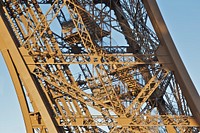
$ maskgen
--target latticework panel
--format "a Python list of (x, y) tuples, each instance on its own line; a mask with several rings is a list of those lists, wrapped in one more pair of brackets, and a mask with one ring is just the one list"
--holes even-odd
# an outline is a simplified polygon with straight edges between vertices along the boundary
[[(160, 34), (150, 27), (155, 27), (154, 22), (149, 17), (150, 8), (140, 0), (35, 0), (1, 0), (1, 16), (12, 29), (16, 46), (27, 68), (39, 94), (42, 98), (54, 124), (57, 132), (119, 132), (123, 133), (130, 132), (182, 132), (186, 133), (199, 131), (199, 125), (193, 115), (194, 110), (191, 110), (185, 97), (183, 93), (184, 87), (179, 80), (180, 76), (175, 72), (174, 65), (165, 45), (161, 44), (162, 40), (159, 36)], [(51, 132), (44, 116), (44, 112), (34, 99), (34, 96), (27, 87), (22, 85), (26, 82), (20, 74), (18, 70), (15, 71), (19, 74), (19, 80), (22, 86), (22, 90), (27, 94), (26, 99), (28, 102), (29, 116), (31, 122), (32, 132)]]

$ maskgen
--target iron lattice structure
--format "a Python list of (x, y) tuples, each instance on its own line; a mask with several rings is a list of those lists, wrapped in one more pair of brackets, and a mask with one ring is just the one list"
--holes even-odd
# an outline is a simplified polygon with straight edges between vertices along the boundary
[(0, 5), (0, 48), (12, 78), (21, 107), (26, 127), (28, 133), (39, 132), (43, 133), (86, 132), (140, 133), (161, 132), (195, 133), (199, 132), (200, 113), (200, 98), (180, 58), (163, 20), (155, 0), (1, 0)]

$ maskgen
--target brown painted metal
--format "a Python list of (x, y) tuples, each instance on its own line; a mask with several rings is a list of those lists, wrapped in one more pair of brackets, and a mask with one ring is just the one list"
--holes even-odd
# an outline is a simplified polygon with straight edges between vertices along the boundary
[[(198, 93), (186, 69), (179, 55), (174, 43), (172, 39), (165, 23), (162, 16), (157, 4), (155, 0), (143, 0), (144, 4), (147, 9), (148, 14), (151, 20), (155, 30), (158, 36), (161, 43), (161, 45), (157, 52), (156, 52), (158, 56), (159, 61), (167, 60), (168, 61), (173, 62), (165, 67), (169, 68), (174, 71), (176, 77), (181, 87), (185, 97), (186, 97), (188, 104), (190, 107), (192, 112), (196, 119), (200, 124), (200, 108), (199, 104), (200, 102), (200, 98)], [(163, 55), (161, 54), (165, 54), (166, 57), (159, 59), (159, 55)]]
[[(199, 107), (194, 101), (200, 99), (187, 73), (170, 36), (155, 1), (151, 0), (123, 0), (119, 1), (95, 0), (91, 2), (90, 0), (79, 1), (69, 0), (54, 0), (50, 1), (42, 0), (37, 0), (21, 1), (13, 0), (12, 2), (8, 1), (1, 1), (0, 38), (0, 47), (3, 52), (4, 57), (14, 82), (24, 118), (27, 128), (27, 132), (37, 131), (54, 133), (71, 132), (106, 132), (100, 126), (106, 126), (108, 131), (114, 132), (182, 132), (199, 131), (197, 120), (199, 120)], [(114, 31), (122, 34), (127, 44), (118, 46), (112, 40)], [(29, 112), (24, 95), (22, 97), (22, 88), (19, 84), (23, 84), (24, 89), (32, 102), (27, 104), (33, 107), (34, 111)], [(62, 36), (55, 34), (56, 30), (52, 27), (56, 22), (61, 28)], [(154, 27), (156, 34), (147, 27), (147, 17), (150, 17), (151, 22)], [(39, 4), (49, 4), (49, 8), (45, 14)], [(109, 45), (104, 46), (104, 41), (107, 39)], [(71, 20), (67, 20), (65, 14), (69, 15)], [(78, 68), (78, 77), (74, 74)], [(94, 115), (97, 111), (99, 115)]]
[[(15, 88), (20, 105), (22, 113), (24, 120), (25, 125), (26, 127), (26, 131), (29, 133), (33, 133), (33, 128), (31, 127), (33, 127), (30, 117), (29, 113), (31, 112), (29, 111), (27, 103), (24, 92), (23, 91), (22, 86), (21, 84), (15, 68), (12, 61), (8, 51), (6, 48), (4, 49), (1, 47), (1, 52), (5, 61), (10, 74)], [(1, 39), (0, 41), (2, 47), (3, 43), (4, 44)]]
[[(7, 49), (10, 51), (10, 55), (12, 59), (18, 73), (26, 89), (28, 94), (34, 102), (34, 103), (38, 103), (36, 105), (39, 112), (41, 113), (43, 121), (44, 121), (46, 126), (51, 133), (60, 132), (58, 128), (58, 126), (56, 126), (55, 120), (52, 119), (53, 115), (50, 115), (48, 104), (45, 103), (44, 98), (42, 98), (41, 94), (36, 86), (37, 86), (34, 82), (34, 81), (21, 56), (16, 46), (18, 42), (18, 40), (16, 39), (14, 34), (6, 21), (5, 17), (3, 13), (2, 7), (1, 5), (0, 14), (1, 12), (0, 20), (0, 24), (1, 30), (0, 34), (1, 42), (1, 49)], [(11, 67), (13, 66), (8, 66)]]

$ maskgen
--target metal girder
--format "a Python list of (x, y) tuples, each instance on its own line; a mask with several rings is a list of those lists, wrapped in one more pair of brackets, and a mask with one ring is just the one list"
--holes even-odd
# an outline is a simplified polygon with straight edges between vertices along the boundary
[[(112, 126), (117, 127), (115, 126), (128, 127), (155, 127), (164, 126), (183, 127), (197, 127), (199, 126), (194, 117), (186, 116), (181, 116), (159, 115), (143, 115), (132, 118), (121, 117), (115, 116), (110, 116), (110, 117), (113, 121), (112, 123), (106, 122), (104, 116), (92, 115), (92, 117), (69, 117), (69, 118), (73, 121), (69, 123), (67, 122), (60, 122), (60, 126)], [(59, 118), (58, 121), (60, 121)]]
[[(26, 127), (26, 131), (29, 133), (33, 133), (33, 130), (32, 121), (30, 117), (30, 116), (29, 112), (30, 113), (26, 100), (25, 95), (23, 91), (22, 84), (21, 86), (20, 80), (17, 73), (11, 58), (7, 49), (1, 47), (0, 51), (1, 51), (2, 54), (7, 66), (13, 82), (17, 95), (20, 105), (22, 113), (24, 120), (25, 125)], [(1, 45), (2, 45), (1, 39), (0, 41)]]
[[(13, 42), (6, 47), (11, 53), (11, 58), (18, 71), (20, 65), (22, 64), (27, 73), (35, 78), (29, 79), (41, 87), (34, 88), (34, 95), (38, 92), (43, 99), (33, 99), (36, 105), (44, 107), (30, 115), (33, 129), (43, 125), (45, 129), (49, 131), (53, 128), (59, 128), (60, 132), (105, 132), (100, 126), (107, 126), (110, 132), (172, 132), (181, 131), (182, 126), (186, 131), (197, 131), (199, 126), (194, 117), (190, 117), (191, 113), (184, 96), (181, 91), (183, 86), (175, 79), (178, 78), (174, 65), (173, 55), (169, 53), (167, 46), (163, 45), (165, 38), (164, 34), (158, 32), (159, 26), (156, 30), (158, 37), (153, 31), (148, 28), (147, 21), (149, 15), (154, 26), (158, 23), (154, 19), (155, 14), (157, 18), (161, 14), (151, 13), (151, 6), (156, 4), (138, 0), (122, 0), (118, 1), (96, 0), (53, 0), (49, 1), (45, 0), (35, 0), (23, 1), (18, 4), (16, 0), (12, 2), (6, 1), (2, 1), (3, 10), (0, 12), (6, 15), (7, 25), (11, 25), (12, 29), (6, 29), (11, 32), (14, 31), (13, 38), (17, 47), (13, 48), (14, 44)], [(116, 32), (123, 35), (120, 39), (124, 38), (126, 44), (121, 44), (118, 46), (112, 40)], [(48, 4), (49, 8), (45, 14), (38, 4)], [(24, 71), (20, 70), (20, 77), (27, 78)], [(41, 116), (43, 122), (37, 123)], [(95, 111), (101, 114), (96, 116), (93, 111)], [(29, 94), (31, 88), (25, 88)], [(21, 62), (16, 62), (18, 57)], [(57, 23), (58, 29), (54, 28)], [(17, 56), (13, 57), (16, 51)], [(44, 109), (52, 113), (45, 112)], [(35, 84), (31, 84), (33, 88)], [(70, 17), (70, 20), (65, 18)], [(51, 125), (55, 126), (50, 128)]]
[(161, 14), (157, 4), (156, 1), (152, 0), (143, 0), (143, 2), (146, 8), (151, 21), (152, 21), (152, 25), (153, 25), (156, 32), (161, 43), (161, 44), (160, 48), (156, 51), (157, 55), (167, 54), (169, 58), (160, 58), (160, 60), (158, 56), (158, 60), (162, 62), (164, 60), (171, 60), (169, 61), (173, 63), (169, 65), (166, 65), (166, 67), (174, 71), (176, 77), (182, 89), (183, 93), (187, 100), (188, 104), (190, 107), (193, 114), (198, 122), (200, 123), (200, 105), (199, 107), (200, 99), (199, 94), (195, 88), (194, 84), (193, 84), (189, 75), (178, 53), (174, 43), (172, 39), (164, 21)]
[[(35, 84), (33, 79), (27, 68), (27, 67), (22, 58), (16, 46), (17, 45), (16, 43), (18, 42), (7, 21), (4, 15), (4, 11), (2, 9), (2, 5), (0, 5), (0, 12), (1, 14), (0, 19), (0, 23), (1, 31), (0, 33), (1, 49), (7, 49), (10, 51), (10, 55), (12, 58), (19, 75), (23, 82), (26, 89), (27, 89), (28, 95), (30, 95), (33, 99), (34, 102), (37, 103), (36, 105), (38, 109), (42, 116), (44, 122), (46, 126), (49, 130), (49, 132), (55, 133), (56, 132), (60, 132), (57, 126), (55, 120), (54, 121), (52, 117), (54, 117), (49, 113), (51, 112), (47, 106), (49, 105), (47, 104), (45, 104), (44, 98), (42, 98), (40, 93), (37, 87), (36, 87), (37, 85)], [(6, 35), (6, 39), (5, 37)]]
[[(107, 54), (100, 56), (96, 55), (82, 54), (71, 54), (55, 55), (51, 55), (51, 57), (50, 58), (46, 58), (46, 55), (42, 54), (38, 54), (40, 55), (32, 55), (34, 56), (27, 55), (23, 55), (23, 57), (28, 65), (45, 64), (85, 64), (92, 64), (96, 65), (100, 64), (113, 65), (133, 65), (152, 64), (156, 64), (160, 63), (165, 64), (169, 64), (172, 62), (168, 61), (169, 62), (165, 61), (165, 62), (150, 60), (144, 61), (141, 59), (150, 58), (155, 55), (142, 55), (124, 54)], [(37, 60), (37, 62), (32, 61), (34, 60)], [(62, 60), (59, 59), (64, 59), (64, 61)], [(114, 59), (116, 60), (113, 60)]]
[(169, 72), (168, 70), (163, 70), (159, 72), (162, 73), (160, 77), (157, 75), (159, 74), (157, 74), (150, 79), (147, 84), (143, 87), (139, 93), (129, 106), (129, 107), (126, 108), (126, 114), (128, 114), (132, 116), (133, 118), (134, 114), (135, 116), (137, 111), (138, 113), (140, 109), (143, 104), (149, 99), (152, 94), (157, 88), (165, 79), (168, 76)]
[[(82, 90), (75, 84), (73, 85), (65, 81), (64, 81), (60, 78), (54, 75), (49, 73), (48, 71), (44, 71), (44, 69), (37, 67), (40, 71), (34, 73), (37, 77), (42, 79), (44, 80), (55, 87), (56, 90), (61, 93), (65, 93), (65, 95), (69, 95), (74, 98), (77, 99), (82, 102), (85, 103), (90, 106), (93, 107), (98, 110), (101, 111), (101, 107), (103, 107), (109, 110), (111, 110), (118, 114), (113, 108), (106, 104), (105, 104), (103, 100), (99, 100), (94, 97), (91, 95), (86, 93)], [(48, 73), (48, 76), (44, 77), (43, 76), (42, 77), (43, 73)], [(57, 84), (60, 82), (58, 82), (59, 81), (63, 84), (61, 85)]]

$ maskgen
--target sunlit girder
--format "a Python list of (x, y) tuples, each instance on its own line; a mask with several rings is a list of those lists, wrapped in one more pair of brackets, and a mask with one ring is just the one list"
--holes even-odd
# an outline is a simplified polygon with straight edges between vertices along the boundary
[[(59, 125), (59, 132), (147, 132), (198, 132), (198, 126), (196, 115), (193, 116), (194, 110), (191, 110), (186, 99), (182, 92), (184, 86), (180, 84), (180, 77), (172, 66), (173, 62), (171, 55), (167, 52), (167, 46), (163, 47), (161, 34), (156, 30), (149, 28), (156, 25), (152, 18), (151, 9), (146, 1), (136, 0), (72, 0), (3, 0), (1, 3), (1, 14), (3, 21), (7, 23), (6, 28), (10, 27), (14, 33), (7, 34), (7, 36), (13, 35), (17, 38), (10, 39), (19, 51), (21, 57), (37, 87), (40, 95), (45, 98), (48, 104), (47, 108), (52, 112), (51, 117), (55, 124)], [(44, 112), (40, 110), (29, 89), (26, 85), (22, 90), (27, 92), (29, 98), (32, 102), (27, 104), (33, 109), (26, 114), (36, 126), (32, 126), (33, 132), (51, 132), (46, 122), (46, 117), (43, 116)], [(20, 76), (21, 71), (15, 70)], [(11, 55), (11, 60), (16, 59)], [(23, 84), (23, 78), (19, 78)], [(11, 53), (13, 49), (8, 48)], [(190, 106), (194, 109), (194, 105)]]

